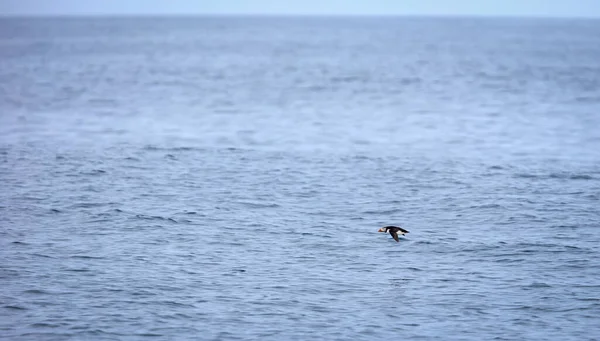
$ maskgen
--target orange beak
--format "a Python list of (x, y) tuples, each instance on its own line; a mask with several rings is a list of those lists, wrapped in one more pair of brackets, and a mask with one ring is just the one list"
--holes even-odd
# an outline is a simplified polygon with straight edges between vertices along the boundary
[(386, 232), (384, 228), (380, 228), (377, 232)]

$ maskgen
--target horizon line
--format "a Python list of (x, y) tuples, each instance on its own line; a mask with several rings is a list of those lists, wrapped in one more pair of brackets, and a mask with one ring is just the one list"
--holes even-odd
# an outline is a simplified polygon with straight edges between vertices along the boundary
[(288, 18), (292, 17), (303, 18), (379, 18), (383, 17), (388, 18), (460, 18), (495, 19), (569, 19), (600, 20), (600, 16), (551, 16), (539, 14), (440, 14), (380, 13), (359, 14), (349, 13), (256, 13), (65, 13), (61, 14), (25, 13), (4, 14), (0, 12), (0, 18), (4, 19), (9, 18), (31, 18), (35, 19), (52, 18), (119, 18), (195, 18), (208, 17), (231, 18), (248, 17), (261, 18), (259, 17), (274, 18), (281, 17)]

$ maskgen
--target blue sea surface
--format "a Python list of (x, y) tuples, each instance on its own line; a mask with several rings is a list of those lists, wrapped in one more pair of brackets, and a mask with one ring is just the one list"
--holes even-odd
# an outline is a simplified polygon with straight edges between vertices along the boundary
[[(11, 340), (600, 340), (600, 20), (457, 18), (200, 17), (146, 18), (4, 18), (0, 19), (0, 339)], [(394, 223), (411, 232), (398, 243), (377, 229)]]

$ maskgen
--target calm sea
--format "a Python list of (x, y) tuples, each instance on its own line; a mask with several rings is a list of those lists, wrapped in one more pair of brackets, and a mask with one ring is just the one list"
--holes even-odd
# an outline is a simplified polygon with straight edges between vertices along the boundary
[[(191, 17), (185, 18), (0, 18), (0, 339), (12, 340), (600, 340), (600, 20), (433, 18), (332, 18)], [(397, 223), (411, 232), (398, 243), (377, 228)]]

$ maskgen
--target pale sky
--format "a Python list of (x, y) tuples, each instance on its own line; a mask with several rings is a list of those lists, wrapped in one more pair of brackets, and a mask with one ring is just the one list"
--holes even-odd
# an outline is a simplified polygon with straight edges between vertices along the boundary
[(169, 15), (182, 14), (186, 15), (207, 14), (231, 14), (338, 15), (473, 15), (496, 16), (539, 16), (562, 17), (591, 17), (600, 18), (600, 0), (0, 0), (0, 15)]

